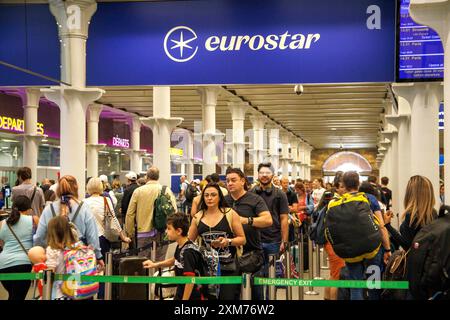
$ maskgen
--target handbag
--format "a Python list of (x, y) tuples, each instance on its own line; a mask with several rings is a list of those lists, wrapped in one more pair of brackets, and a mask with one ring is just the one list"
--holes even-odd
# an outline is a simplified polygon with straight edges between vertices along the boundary
[(235, 273), (239, 270), (238, 269), (237, 257), (231, 261), (227, 263), (224, 263), (220, 262), (220, 270), (229, 273)]
[(118, 241), (119, 233), (111, 227), (114, 222), (114, 215), (112, 214), (108, 204), (107, 201), (106, 197), (103, 197), (104, 201), (104, 236), (108, 241), (113, 242)]
[(251, 251), (244, 254), (238, 258), (238, 263), (240, 272), (245, 273), (254, 273), (260, 270), (264, 262), (263, 255), (261, 251), (259, 250), (253, 250), (255, 251)]
[[(383, 278), (384, 281), (407, 281), (407, 265), (406, 261), (409, 250), (405, 252), (404, 250), (396, 250), (392, 255), (386, 267)], [(381, 300), (406, 300), (408, 290), (392, 289), (385, 289), (381, 295)]]

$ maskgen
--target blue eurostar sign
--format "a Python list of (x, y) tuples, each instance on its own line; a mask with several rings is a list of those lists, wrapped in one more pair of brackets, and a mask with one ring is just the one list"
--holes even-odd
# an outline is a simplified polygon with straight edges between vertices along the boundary
[[(395, 56), (396, 0), (277, 0), (210, 0), (201, 1), (100, 3), (90, 25), (87, 46), (87, 84), (92, 86), (109, 85), (263, 84), (298, 83), (383, 82), (393, 82), (395, 78)], [(56, 70), (49, 68), (46, 73), (54, 74)], [(34, 5), (28, 5), (28, 11), (33, 10)], [(0, 73), (0, 85), (5, 82)], [(4, 59), (2, 55), (0, 45), (0, 60)]]

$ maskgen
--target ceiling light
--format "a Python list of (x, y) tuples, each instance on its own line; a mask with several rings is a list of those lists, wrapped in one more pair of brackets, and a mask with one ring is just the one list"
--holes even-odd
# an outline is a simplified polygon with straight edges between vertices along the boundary
[(2, 139), (2, 141), (12, 143), (16, 143), (20, 141), (7, 139)]

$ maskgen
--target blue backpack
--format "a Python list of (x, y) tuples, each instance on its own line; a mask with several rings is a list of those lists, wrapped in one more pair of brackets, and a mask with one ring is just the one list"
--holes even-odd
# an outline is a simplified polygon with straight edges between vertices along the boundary
[(311, 226), (310, 233), (309, 235), (311, 240), (313, 240), (316, 244), (320, 245), (324, 245), (326, 242), (325, 235), (325, 231), (324, 218), (327, 210), (327, 206), (324, 206), (321, 210), (317, 211), (317, 215), (315, 221)]

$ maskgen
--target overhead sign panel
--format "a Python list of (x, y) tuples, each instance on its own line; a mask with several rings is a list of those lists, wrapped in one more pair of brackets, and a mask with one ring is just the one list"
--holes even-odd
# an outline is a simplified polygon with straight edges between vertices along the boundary
[[(263, 1), (221, 0), (193, 1), (100, 3), (90, 23), (87, 45), (87, 84), (92, 86), (109, 85), (150, 85), (312, 83), (368, 82), (393, 82), (395, 77), (395, 0), (267, 0)], [(0, 40), (0, 51), (6, 52), (3, 56), (29, 68), (45, 75), (59, 78), (59, 46), (55, 19), (50, 14), (48, 5), (27, 5), (26, 22), (21, 24), (22, 29), (10, 27), (18, 24), (13, 18), (9, 23), (0, 22), (1, 27), (8, 40)], [(26, 76), (10, 78), (7, 82), (0, 75), (0, 85), (10, 84), (23, 85), (34, 84)], [(23, 39), (34, 33), (32, 45)], [(2, 8), (3, 16), (8, 17), (8, 6)], [(23, 15), (16, 13), (17, 18), (23, 19)]]
[[(60, 80), (60, 53), (58, 35), (56, 21), (50, 12), (49, 4), (36, 4), (32, 5), (20, 4), (0, 4), (0, 62), (4, 62), (10, 65), (36, 73), (43, 76), (57, 80)], [(0, 86), (7, 86), (34, 85), (57, 85), (57, 82), (47, 80), (4, 65), (0, 64)]]
[(395, 0), (322, 0), (274, 0), (260, 1), (212, 0), (147, 3), (99, 3), (97, 12), (91, 21), (88, 45), (88, 80), (90, 85), (121, 85), (238, 84), (288, 83), (385, 82), (395, 81)]
[(410, 0), (400, 0), (400, 7), (399, 55), (398, 72), (398, 81), (412, 81), (417, 80), (421, 81), (442, 80), (444, 71), (444, 49), (439, 35), (432, 29), (426, 26), (420, 25), (413, 21), (409, 13)]

